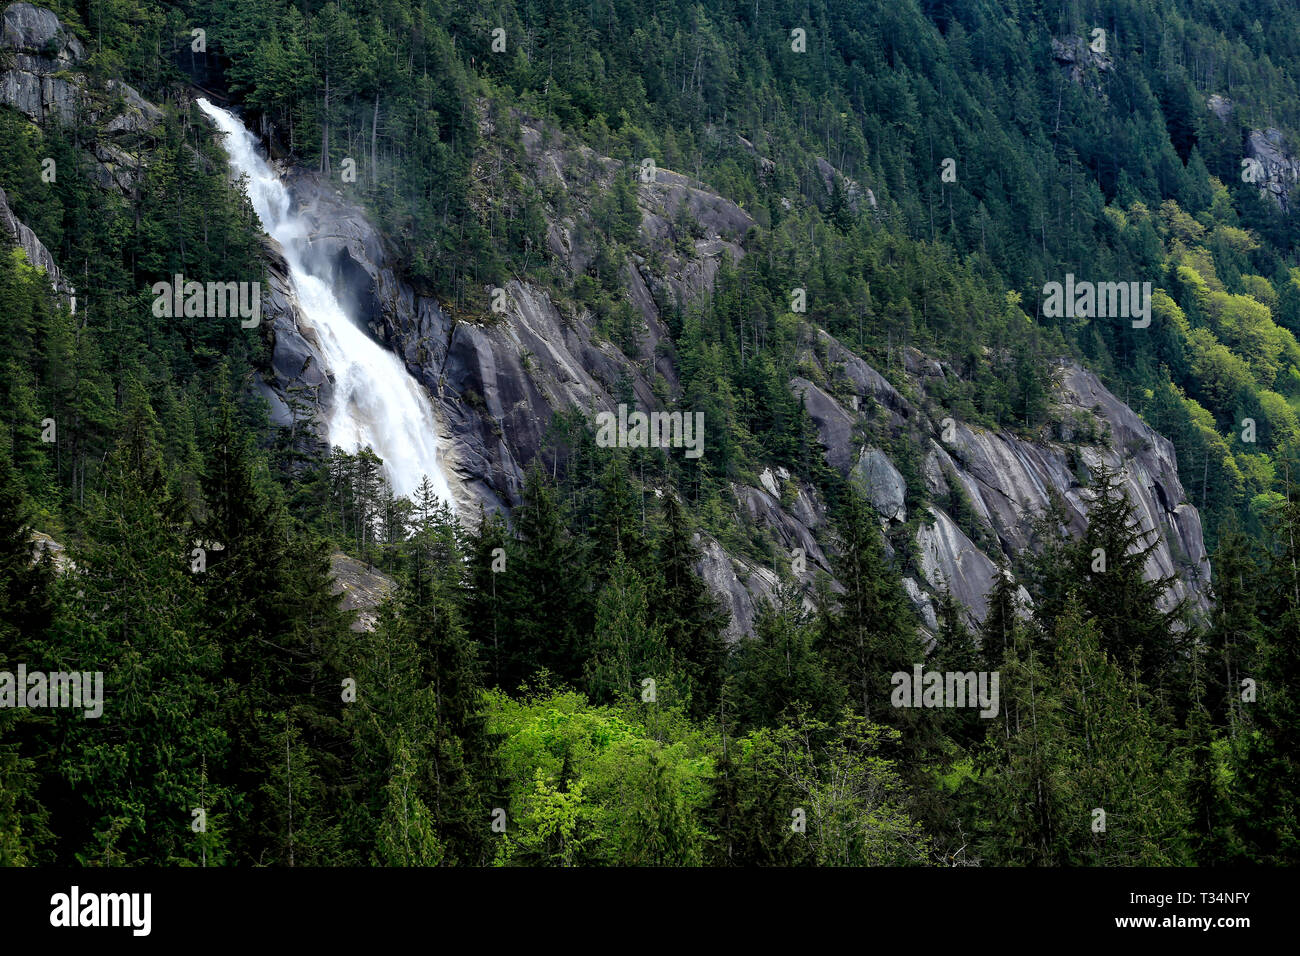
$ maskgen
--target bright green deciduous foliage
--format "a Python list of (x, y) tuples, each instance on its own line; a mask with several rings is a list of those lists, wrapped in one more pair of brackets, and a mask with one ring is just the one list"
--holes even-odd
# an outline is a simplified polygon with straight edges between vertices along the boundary
[(651, 715), (643, 704), (626, 707), (592, 707), (581, 694), (542, 690), (516, 702), (495, 691), (489, 698), (489, 729), (501, 739), (499, 751), (503, 778), (511, 782), (506, 827), (497, 861), (509, 864), (691, 865), (701, 861), (704, 836), (700, 812), (708, 798), (713, 742), (688, 724), (679, 712), (669, 711)]
[(710, 851), (714, 862), (726, 865), (788, 865), (811, 864), (829, 866), (914, 865), (929, 862), (929, 842), (919, 825), (906, 814), (907, 791), (894, 763), (882, 755), (898, 732), (868, 722), (847, 712), (834, 724), (802, 716), (773, 729), (763, 728), (730, 743), (726, 758), (717, 769), (713, 810), (718, 828)]

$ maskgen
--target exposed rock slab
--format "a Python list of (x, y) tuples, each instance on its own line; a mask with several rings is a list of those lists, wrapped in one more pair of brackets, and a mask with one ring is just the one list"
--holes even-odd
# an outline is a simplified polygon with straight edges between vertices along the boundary
[(45, 272), (55, 292), (70, 299), (75, 295), (75, 290), (63, 275), (50, 252), (33, 231), (16, 217), (8, 204), (8, 198), (3, 189), (0, 189), (0, 235), (5, 235), (23, 250), (29, 264)]
[(340, 606), (344, 611), (356, 611), (356, 617), (351, 626), (354, 631), (373, 631), (377, 625), (377, 608), (395, 592), (398, 584), (393, 578), (339, 552), (335, 552), (330, 559), (333, 593), (340, 595)]

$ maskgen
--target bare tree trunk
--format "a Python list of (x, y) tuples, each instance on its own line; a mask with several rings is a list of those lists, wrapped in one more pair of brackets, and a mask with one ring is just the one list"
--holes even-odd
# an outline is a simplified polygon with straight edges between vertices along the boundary
[(379, 112), (379, 93), (376, 89), (372, 122), (371, 149), (370, 178), (370, 182), (373, 187), (377, 170), (377, 123)]
[(321, 163), (320, 170), (323, 175), (329, 176), (331, 172), (329, 155), (330, 111), (330, 99), (331, 95), (329, 75), (327, 71), (325, 79), (324, 105), (322, 119), (322, 134)]
[(292, 779), (290, 749), (290, 738), (288, 724), (286, 724), (286, 755), (288, 806), (289, 867), (293, 867), (294, 863), (293, 834), (292, 793)]

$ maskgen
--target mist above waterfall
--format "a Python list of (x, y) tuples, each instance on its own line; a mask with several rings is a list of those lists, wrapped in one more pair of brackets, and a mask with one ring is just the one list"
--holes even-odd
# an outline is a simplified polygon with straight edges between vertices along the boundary
[(262, 156), (255, 138), (234, 115), (201, 98), (196, 102), (225, 135), (225, 146), (233, 171), (244, 178), (246, 191), (266, 233), (282, 247), (301, 314), (316, 330), (334, 382), (334, 404), (327, 426), (330, 443), (352, 453), (368, 444), (381, 459), (395, 494), (411, 496), (426, 474), (439, 498), (455, 506), (439, 457), (440, 438), (436, 416), (427, 393), (409, 373), (400, 359), (370, 338), (347, 314), (335, 292), (336, 272), (313, 247), (305, 220), (299, 215), (283, 182)]

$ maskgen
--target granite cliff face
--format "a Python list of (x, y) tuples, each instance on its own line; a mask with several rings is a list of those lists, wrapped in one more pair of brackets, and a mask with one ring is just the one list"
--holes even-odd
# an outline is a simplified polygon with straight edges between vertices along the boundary
[(145, 136), (163, 117), (159, 108), (142, 97), (133, 87), (115, 80), (95, 85), (79, 69), (86, 52), (81, 41), (62, 25), (53, 12), (26, 2), (6, 5), (0, 20), (0, 103), (12, 107), (39, 125), (76, 123), (83, 135), (87, 153), (94, 161), (92, 172), (98, 186), (129, 196), (135, 188), (146, 160)]
[[(908, 588), (928, 622), (934, 611), (928, 595), (945, 588), (980, 621), (986, 612), (985, 598), (999, 563), (1034, 547), (1034, 523), (1056, 504), (1063, 509), (1065, 527), (1076, 533), (1085, 529), (1090, 498), (1086, 483), (1100, 466), (1118, 473), (1147, 538), (1158, 542), (1148, 561), (1147, 577), (1176, 577), (1166, 599), (1171, 603), (1184, 598), (1203, 610), (1210, 572), (1198, 513), (1185, 497), (1172, 444), (1152, 430), (1079, 364), (1062, 360), (1055, 369), (1053, 432), (1031, 439), (963, 423), (927, 401), (925, 380), (950, 374), (943, 365), (912, 355), (908, 378), (921, 398), (913, 403), (823, 332), (817, 348), (808, 348), (809, 358), (824, 353), (826, 366), (843, 368), (833, 385), (838, 398), (806, 379), (795, 378), (790, 386), (802, 394), (827, 450), (829, 464), (862, 483), (886, 527), (906, 521), (904, 478), (886, 455), (857, 439), (869, 410), (883, 409), (892, 427), (921, 469), (928, 498), (915, 537), (917, 574)], [(959, 525), (938, 503), (951, 500), (956, 491), (974, 514)]]
[[(1245, 181), (1254, 182), (1263, 197), (1275, 203), (1282, 213), (1289, 214), (1295, 211), (1296, 205), (1293, 193), (1300, 180), (1300, 159), (1295, 155), (1293, 146), (1282, 131), (1274, 127), (1258, 129), (1245, 128), (1238, 124), (1237, 128), (1244, 140), (1243, 176), (1251, 177)], [(1231, 99), (1221, 94), (1211, 94), (1207, 99), (1207, 108), (1221, 123), (1233, 125), (1236, 107)]]
[[(810, 329), (800, 358), (820, 382), (796, 376), (788, 386), (803, 397), (831, 465), (867, 492), (893, 542), (890, 550), (909, 572), (905, 584), (923, 624), (934, 627), (936, 594), (947, 589), (979, 622), (995, 567), (1034, 545), (1033, 525), (1055, 501), (1064, 509), (1066, 527), (1077, 532), (1086, 525), (1088, 477), (1100, 464), (1119, 472), (1145, 529), (1160, 537), (1147, 573), (1178, 578), (1169, 596), (1203, 608), (1209, 575), (1198, 516), (1179, 483), (1173, 447), (1079, 365), (1063, 361), (1056, 370), (1054, 432), (1029, 439), (952, 419), (925, 395), (926, 380), (951, 373), (941, 364), (913, 352), (900, 376), (912, 399), (822, 330)], [(752, 219), (742, 209), (675, 171), (656, 169), (652, 180), (637, 183), (643, 241), (660, 252), (657, 271), (635, 256), (623, 264), (624, 292), (644, 322), (638, 348), (629, 354), (594, 333), (586, 314), (569, 315), (542, 286), (522, 279), (508, 282), (501, 314), (456, 315), (436, 301), (413, 291), (394, 270), (383, 239), (341, 191), (309, 173), (293, 172), (292, 191), (319, 227), (313, 241), (328, 251), (353, 294), (353, 307), (375, 337), (397, 351), (434, 396), (453, 444), (449, 456), (464, 514), (517, 504), (524, 468), (540, 452), (553, 414), (575, 408), (589, 416), (616, 407), (615, 384), (627, 373), (641, 407), (661, 408), (650, 385), (657, 372), (671, 397), (680, 389), (663, 312), (708, 293), (724, 256), (739, 260)], [(732, 484), (735, 520), (770, 544), (767, 555), (731, 553), (707, 533), (700, 538), (700, 571), (731, 613), (733, 639), (751, 630), (757, 607), (784, 577), (809, 585), (819, 571), (829, 571), (827, 514), (816, 490), (777, 468), (765, 468), (752, 482)], [(577, 275), (592, 256), (582, 239), (585, 200), (621, 173), (623, 165), (522, 121), (517, 133), (536, 181), (568, 193), (567, 214), (550, 218), (547, 243), (552, 265)], [(288, 309), (277, 315), (274, 392), (319, 374), (320, 361), (304, 325)], [(899, 454), (916, 456), (929, 501), (909, 511), (907, 489), (896, 459)], [(699, 226), (687, 255), (672, 225), (674, 210), (685, 202)], [(975, 514), (959, 523), (943, 509), (957, 486)], [(868, 439), (868, 420), (886, 419), (893, 452)], [(897, 531), (906, 525), (916, 530), (900, 545)], [(321, 403), (328, 402), (328, 378), (321, 377)]]
[[(431, 395), (451, 444), (446, 458), (461, 513), (472, 522), (479, 507), (507, 511), (518, 502), (525, 467), (542, 452), (547, 428), (556, 412), (576, 409), (588, 416), (615, 408), (618, 382), (627, 380), (644, 410), (663, 407), (655, 391), (672, 398), (681, 393), (674, 351), (663, 316), (708, 294), (723, 261), (742, 258), (753, 219), (739, 206), (686, 176), (662, 167), (637, 178), (641, 239), (652, 258), (629, 257), (621, 266), (623, 292), (643, 324), (629, 352), (596, 334), (589, 316), (555, 300), (544, 286), (525, 275), (505, 285), (502, 311), (460, 315), (403, 280), (384, 238), (340, 186), (297, 168), (283, 170), (295, 201), (314, 226), (313, 244), (330, 260), (350, 300), (345, 304), (374, 338), (396, 352)], [(823, 331), (806, 325), (790, 390), (803, 398), (831, 466), (868, 493), (922, 624), (933, 629), (937, 592), (949, 590), (978, 622), (996, 566), (1035, 545), (1034, 523), (1055, 502), (1071, 531), (1087, 522), (1087, 480), (1100, 464), (1119, 472), (1144, 529), (1159, 536), (1147, 573), (1177, 576), (1172, 595), (1204, 608), (1209, 575), (1199, 521), (1178, 480), (1174, 449), (1079, 365), (1062, 360), (1055, 373), (1053, 426), (1034, 436), (995, 431), (955, 419), (927, 394), (927, 384), (952, 374), (946, 366), (914, 351), (888, 379)], [(103, 189), (128, 193), (146, 156), (135, 137), (162, 114), (126, 86), (94, 90), (76, 69), (83, 47), (50, 13), (27, 4), (12, 4), (4, 10), (0, 99), (40, 123), (90, 119), (99, 133), (92, 148)], [(701, 533), (699, 571), (731, 614), (730, 638), (750, 632), (758, 606), (783, 579), (808, 585), (830, 566), (831, 541), (825, 505), (816, 489), (776, 467), (766, 467), (732, 486), (732, 515), (749, 540), (765, 543), (742, 554)], [(545, 251), (553, 274), (578, 276), (592, 260), (590, 201), (628, 169), (517, 115), (489, 135), (510, 138), (526, 161), (522, 172), (560, 201), (549, 204)], [(274, 350), (259, 386), (278, 424), (294, 425), (305, 442), (321, 442), (334, 388), (315, 331), (295, 302), (280, 249), (266, 240), (268, 279), (262, 313)], [(62, 292), (71, 292), (39, 239), (10, 215), (0, 195), (0, 223)], [(340, 566), (346, 598), (362, 611), (384, 591), (384, 583)], [(843, 178), (830, 165), (820, 171), (830, 188)], [(904, 472), (920, 475), (922, 487), (909, 487)], [(292, 397), (308, 408), (295, 422)], [(949, 513), (955, 500), (968, 503), (959, 516)]]
[(65, 72), (82, 60), (85, 51), (81, 42), (64, 28), (52, 11), (25, 3), (14, 3), (5, 8), (0, 34), (0, 47), (10, 51), (10, 61), (0, 78), (0, 99), (39, 123), (53, 114), (65, 123), (72, 123), (79, 111), (83, 86), (80, 78)]
[(1290, 151), (1284, 134), (1275, 127), (1262, 130), (1249, 130), (1246, 143), (1246, 156), (1257, 163), (1257, 184), (1262, 194), (1270, 198), (1285, 213), (1291, 213), (1296, 208), (1293, 193), (1300, 181), (1300, 160)]
[(45, 272), (55, 292), (70, 299), (75, 306), (75, 290), (61, 272), (52, 255), (33, 231), (16, 217), (10, 207), (4, 190), (0, 187), (0, 234), (6, 237), (23, 251), (29, 264)]
[[(575, 407), (590, 415), (615, 408), (614, 387), (628, 373), (639, 403), (647, 409), (657, 405), (650, 383), (658, 372), (672, 395), (679, 389), (668, 333), (659, 315), (664, 303), (686, 304), (710, 289), (723, 256), (742, 256), (741, 240), (754, 222), (742, 209), (674, 172), (659, 169), (653, 182), (641, 183), (642, 230), (652, 243), (663, 243), (666, 268), (657, 274), (631, 258), (622, 266), (627, 295), (644, 322), (638, 350), (630, 355), (594, 334), (586, 315), (567, 314), (540, 285), (515, 279), (505, 285), (503, 313), (457, 317), (434, 298), (418, 294), (395, 273), (382, 238), (359, 209), (338, 188), (307, 172), (291, 173), (291, 191), (316, 229), (312, 242), (332, 259), (351, 295), (350, 307), (375, 337), (403, 356), (408, 367), (435, 397), (452, 443), (449, 458), (460, 503), (472, 514), (480, 501), (487, 509), (507, 509), (518, 501), (525, 467), (539, 451), (554, 412)], [(590, 149), (543, 146), (539, 131), (521, 122), (518, 133), (538, 181), (567, 190), (580, 171), (583, 193), (607, 186), (623, 164), (596, 156)], [(309, 378), (314, 386), (321, 359), (304, 324), (275, 309), (275, 393)], [(581, 274), (593, 255), (572, 215), (550, 221), (546, 251), (561, 269)], [(694, 255), (682, 255), (671, 242), (670, 217), (684, 202), (704, 235), (694, 241)], [(322, 382), (321, 404), (328, 403), (328, 390)], [(281, 399), (278, 414), (287, 412)]]

